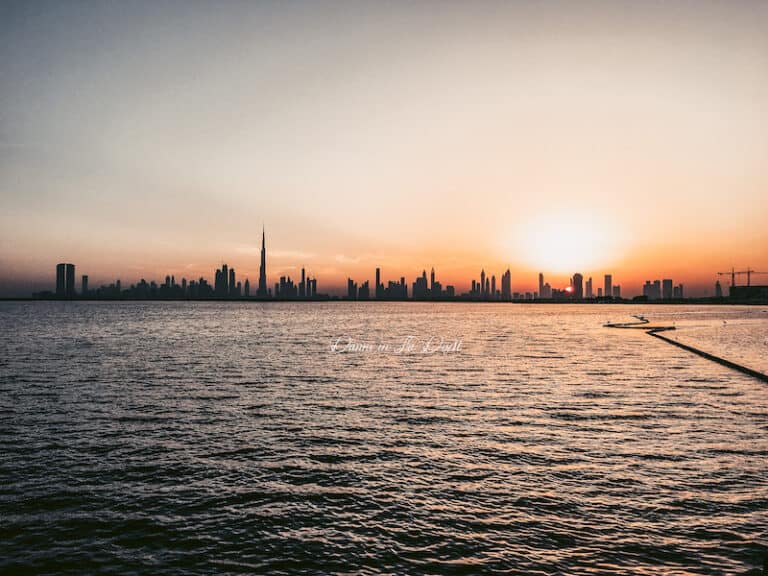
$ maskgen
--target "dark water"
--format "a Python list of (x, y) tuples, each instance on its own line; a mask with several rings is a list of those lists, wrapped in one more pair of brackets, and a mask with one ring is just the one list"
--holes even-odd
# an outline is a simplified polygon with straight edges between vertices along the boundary
[[(255, 573), (761, 574), (768, 541), (768, 386), (638, 332), (603, 329), (602, 322), (662, 312), (715, 349), (759, 362), (765, 358), (767, 315), (758, 309), (676, 307), (369, 304), (39, 303), (0, 303), (0, 571), (40, 573)], [(712, 340), (721, 312), (742, 336)], [(426, 339), (444, 338), (442, 353), (433, 342), (424, 350)], [(408, 335), (413, 349), (399, 351)]]

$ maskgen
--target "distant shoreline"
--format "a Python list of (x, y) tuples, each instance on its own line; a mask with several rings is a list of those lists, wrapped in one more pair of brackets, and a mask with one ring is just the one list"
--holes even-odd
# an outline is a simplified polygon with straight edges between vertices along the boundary
[(527, 304), (560, 305), (588, 304), (595, 305), (713, 305), (719, 306), (740, 305), (768, 305), (768, 300), (733, 300), (729, 298), (695, 298), (664, 300), (633, 300), (629, 299), (609, 300), (584, 299), (580, 300), (533, 300), (519, 299), (506, 301), (494, 300), (460, 299), (381, 299), (353, 300), (345, 298), (331, 296), (310, 299), (304, 298), (155, 298), (94, 298), (86, 297), (64, 298), (16, 297), (0, 297), (0, 301), (9, 302), (158, 302), (255, 303), (282, 303), (286, 302), (307, 303), (396, 303), (454, 303), (477, 304)]

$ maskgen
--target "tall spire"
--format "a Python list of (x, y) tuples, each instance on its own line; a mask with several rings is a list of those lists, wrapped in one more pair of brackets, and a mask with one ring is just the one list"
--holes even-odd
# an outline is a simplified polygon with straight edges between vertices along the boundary
[(268, 294), (267, 288), (266, 271), (266, 260), (265, 237), (265, 230), (263, 224), (262, 231), (262, 237), (261, 256), (259, 280), (257, 296), (261, 298), (266, 298)]

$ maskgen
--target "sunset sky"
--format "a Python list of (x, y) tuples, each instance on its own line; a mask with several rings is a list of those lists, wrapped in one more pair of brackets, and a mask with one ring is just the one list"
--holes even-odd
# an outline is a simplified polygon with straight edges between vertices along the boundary
[(5, 2), (0, 5), (0, 295), (28, 295), (32, 290), (53, 289), (55, 263), (72, 262), (97, 285), (111, 281), (211, 276), (223, 261), (254, 282), (258, 275), (261, 226), (267, 229), (270, 282), (303, 266), (318, 278), (321, 293), (352, 278), (373, 281), (373, 268), (382, 266), (384, 279), (408, 278), (434, 265), (441, 280), (463, 291), (482, 268), (497, 275), (510, 266), (514, 291), (534, 290), (539, 270), (558, 288), (576, 271), (597, 278), (610, 271), (626, 295), (637, 294), (644, 280), (669, 277), (688, 286), (688, 294), (712, 293), (717, 271), (738, 267), (768, 270), (768, 2), (310, 2)]

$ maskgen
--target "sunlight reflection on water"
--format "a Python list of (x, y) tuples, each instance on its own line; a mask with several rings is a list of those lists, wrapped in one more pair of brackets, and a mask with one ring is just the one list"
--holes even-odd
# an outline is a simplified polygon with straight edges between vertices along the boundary
[[(640, 315), (679, 327), (673, 336), (765, 371), (768, 313), (747, 307), (486, 305), (391, 303), (0, 303), (0, 467), (4, 481), (0, 491), (0, 566), (75, 573), (109, 568), (113, 572), (453, 573), (502, 572), (521, 574), (562, 572), (570, 574), (742, 573), (762, 565), (768, 521), (768, 392), (764, 384), (635, 331), (609, 330), (601, 324)], [(416, 342), (462, 342), (458, 350), (398, 349), (409, 336)], [(334, 351), (331, 344), (340, 338), (372, 343), (369, 350)]]

